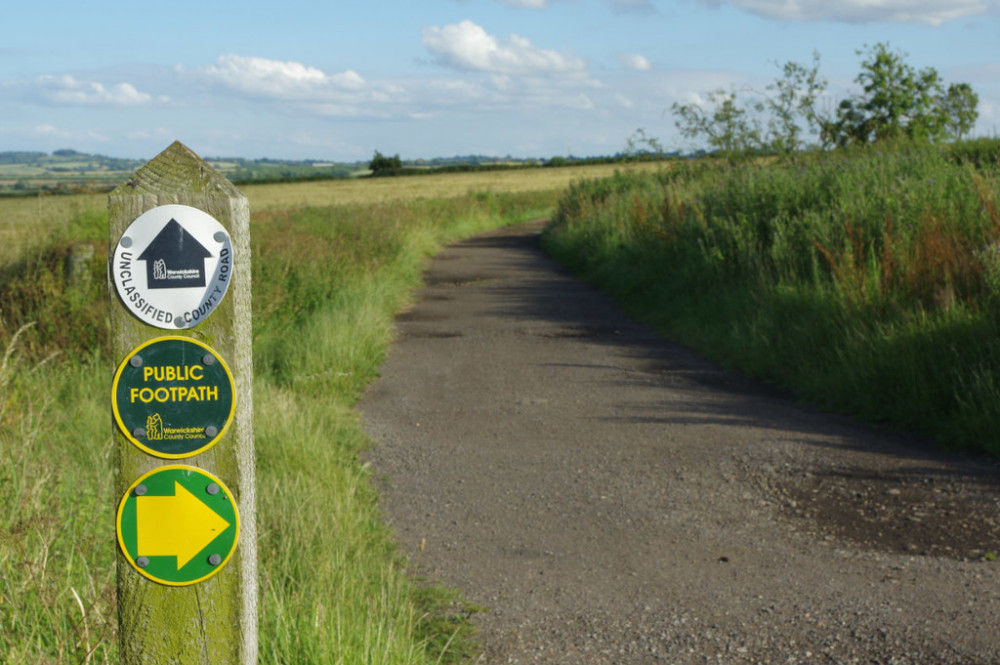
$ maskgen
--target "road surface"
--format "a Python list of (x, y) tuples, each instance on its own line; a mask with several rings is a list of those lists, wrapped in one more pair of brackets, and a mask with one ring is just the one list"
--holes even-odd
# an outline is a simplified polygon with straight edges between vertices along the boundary
[(398, 318), (398, 338), (360, 405), (366, 429), (377, 443), (367, 455), (379, 480), (383, 512), (419, 574), (460, 589), (465, 599), (486, 609), (477, 616), (485, 663), (921, 663), (1000, 663), (1000, 563), (992, 560), (1000, 547), (1000, 476), (993, 461), (940, 453), (914, 437), (899, 436), (805, 407), (744, 377), (724, 371), (623, 315), (607, 298), (574, 278), (538, 250), (539, 222), (495, 231), (446, 248), (430, 265), (416, 306)]

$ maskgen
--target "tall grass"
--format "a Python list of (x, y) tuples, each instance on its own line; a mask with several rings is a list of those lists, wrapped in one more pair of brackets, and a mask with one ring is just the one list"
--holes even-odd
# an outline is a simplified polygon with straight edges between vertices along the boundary
[[(110, 352), (107, 301), (107, 211), (87, 206), (79, 209), (67, 219), (53, 226), (32, 240), (16, 258), (0, 263), (0, 342), (9, 341), (14, 333), (22, 330), (21, 349), (35, 359), (55, 352), (74, 359), (96, 355), (105, 356)], [(76, 252), (83, 258), (75, 273), (71, 273), (67, 265)]]
[(783, 163), (728, 165), (693, 164), (661, 175), (623, 176), (577, 185), (565, 197), (544, 239), (547, 249), (627, 303), (632, 312), (660, 326), (672, 336), (735, 367), (789, 389), (814, 404), (932, 436), (945, 444), (1000, 452), (1000, 232), (998, 164), (958, 164), (944, 149), (903, 145), (885, 149), (814, 155)]
[[(557, 191), (503, 194), (482, 191), (447, 199), (270, 211), (252, 218), (255, 378), (255, 426), (258, 467), (261, 663), (414, 663), (456, 662), (469, 650), (467, 608), (448, 591), (415, 584), (379, 515), (369, 472), (357, 454), (368, 443), (352, 407), (365, 384), (374, 376), (391, 337), (393, 314), (407, 302), (428, 256), (444, 243), (485, 228), (550, 213), (557, 199)], [(0, 660), (4, 665), (118, 662), (113, 570), (115, 553), (112, 444), (106, 397), (114, 362), (100, 333), (108, 307), (103, 256), (93, 262), (82, 286), (66, 279), (62, 259), (69, 244), (89, 241), (95, 229), (106, 236), (107, 218), (84, 209), (8, 266), (0, 290), (4, 326), (0, 341)]]
[(114, 561), (110, 460), (112, 451), (107, 419), (86, 403), (106, 389), (104, 373), (90, 363), (29, 362), (18, 348), (22, 335), (15, 334), (7, 345), (0, 366), (0, 655), (5, 663), (115, 663), (114, 626)]
[(46, 239), (54, 227), (61, 228), (70, 220), (82, 216), (87, 216), (95, 211), (99, 213), (105, 209), (107, 204), (107, 196), (94, 194), (85, 195), (63, 196), (40, 193), (36, 196), (8, 198), (0, 196), (0, 267), (8, 263), (22, 258), (25, 251), (38, 246), (39, 242)]

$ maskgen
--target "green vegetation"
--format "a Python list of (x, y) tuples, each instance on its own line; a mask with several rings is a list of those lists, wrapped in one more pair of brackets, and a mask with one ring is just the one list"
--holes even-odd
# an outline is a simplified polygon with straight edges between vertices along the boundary
[(880, 43), (857, 52), (863, 59), (855, 83), (861, 87), (861, 92), (839, 102), (834, 113), (826, 113), (817, 106), (828, 83), (819, 73), (820, 57), (815, 52), (810, 66), (788, 61), (781, 68), (781, 75), (762, 92), (747, 90), (718, 90), (708, 93), (708, 107), (693, 103), (672, 105), (677, 127), (683, 136), (704, 141), (712, 151), (734, 159), (756, 154), (791, 154), (808, 146), (806, 136), (815, 135), (823, 148), (870, 145), (878, 142), (903, 140), (933, 142), (962, 138), (970, 132), (978, 117), (978, 96), (967, 83), (953, 84), (945, 88), (936, 69), (929, 67), (918, 71), (905, 62), (905, 54), (890, 51), (888, 44)]
[(857, 52), (866, 56), (855, 82), (862, 87), (862, 94), (839, 102), (835, 120), (827, 121), (823, 129), (825, 142), (839, 146), (872, 144), (879, 141), (905, 139), (923, 141), (962, 137), (972, 129), (978, 116), (978, 97), (967, 83), (953, 84), (945, 90), (936, 69), (930, 67), (917, 71), (905, 63), (902, 55), (890, 52), (886, 43)]
[[(53, 353), (75, 359), (96, 355), (107, 358), (109, 353), (109, 326), (106, 302), (108, 297), (106, 280), (107, 212), (97, 208), (86, 207), (76, 211), (70, 220), (56, 225), (46, 238), (38, 239), (12, 262), (0, 264), (0, 342), (9, 341), (12, 335), (20, 331), (19, 350), (35, 360)], [(85, 262), (73, 280), (68, 273), (70, 258), (75, 255)]]
[[(373, 376), (390, 340), (393, 313), (406, 304), (427, 257), (443, 244), (482, 229), (551, 212), (559, 192), (553, 190), (516, 193), (475, 192), (455, 197), (316, 208), (273, 208), (252, 218), (254, 262), (255, 424), (258, 461), (261, 662), (273, 663), (454, 663), (470, 652), (467, 616), (472, 611), (448, 591), (414, 582), (380, 518), (368, 470), (357, 455), (368, 443), (352, 405)], [(64, 267), (67, 246), (77, 243), (106, 242), (107, 216), (89, 209), (59, 223), (52, 235), (40, 239), (20, 260), (7, 263), (0, 293), (4, 329), (0, 335), (0, 653), (5, 664), (116, 663), (114, 495), (112, 479), (113, 450), (106, 397), (113, 365), (100, 331), (107, 325), (106, 258), (99, 251), (82, 281), (70, 282)]]
[(403, 168), (402, 161), (397, 153), (392, 157), (385, 156), (376, 150), (373, 157), (369, 163), (369, 167), (372, 176), (380, 176), (395, 175)]
[[(72, 194), (84, 192), (103, 192), (111, 189), (144, 164), (145, 160), (124, 159), (91, 154), (65, 149), (48, 154), (41, 152), (0, 152), (0, 196), (23, 196), (41, 193), (52, 194)], [(319, 180), (350, 177), (365, 168), (362, 163), (337, 163), (312, 160), (289, 160), (226, 158), (208, 158), (207, 162), (236, 183), (260, 183)]]
[(92, 362), (68, 362), (57, 357), (46, 362), (30, 361), (20, 353), (17, 337), (6, 346), (0, 368), (0, 652), (5, 663), (113, 663), (115, 589), (113, 505), (114, 501), (110, 471), (113, 455), (106, 411), (91, 402), (107, 389), (107, 372)]
[[(626, 153), (608, 157), (575, 158), (555, 157), (548, 161), (474, 155), (404, 161), (397, 155), (388, 158), (377, 151), (370, 162), (352, 162), (342, 163), (312, 160), (249, 159), (236, 157), (208, 158), (207, 162), (233, 182), (241, 186), (321, 182), (350, 179), (361, 176), (434, 175), (445, 173), (476, 173), (538, 168), (542, 166), (576, 167), (663, 159), (666, 155), (654, 152)], [(144, 160), (132, 160), (85, 154), (72, 150), (58, 150), (51, 154), (39, 152), (0, 152), (0, 198), (25, 198), (39, 196), (107, 192), (144, 164)]]
[(225, 175), (233, 182), (241, 185), (253, 183), (275, 183), (295, 181), (319, 181), (332, 179), (353, 177), (363, 170), (363, 165), (359, 163), (342, 163), (324, 162), (312, 160), (300, 161), (263, 159), (253, 160), (238, 158), (208, 160), (210, 164)]
[(944, 444), (1000, 453), (1000, 259), (1000, 141), (971, 148), (881, 144), (880, 148), (801, 155), (784, 161), (731, 164), (703, 161), (656, 175), (631, 174), (577, 184), (567, 193), (543, 239), (546, 249), (622, 301), (633, 315), (655, 324), (668, 335), (726, 364), (790, 390), (810, 403), (933, 437)]
[(39, 152), (0, 152), (0, 195), (25, 195), (44, 191), (52, 193), (71, 193), (108, 189), (141, 165), (142, 161), (87, 154), (68, 149), (55, 151), (51, 154)]
[[(440, 176), (412, 184), (389, 178), (249, 187), (253, 210), (255, 395), (261, 572), (260, 639), (262, 663), (461, 663), (471, 652), (466, 607), (453, 592), (413, 580), (378, 512), (370, 474), (358, 454), (368, 443), (353, 407), (390, 343), (392, 315), (406, 305), (427, 258), (443, 244), (492, 226), (551, 213), (568, 178), (591, 177), (566, 191), (543, 241), (548, 250), (620, 299), (633, 314), (722, 362), (794, 391), (811, 403), (935, 437), (944, 444), (1000, 452), (1000, 141), (982, 140), (944, 146), (892, 144), (734, 164), (711, 160), (629, 165), (611, 177), (595, 180), (583, 167)], [(113, 449), (106, 396), (114, 363), (108, 352), (106, 272), (107, 220), (101, 203), (83, 196), (3, 200), (3, 245), (19, 249), (0, 259), (0, 653), (5, 663), (116, 663)], [(660, 144), (640, 130), (629, 140), (630, 155), (662, 155)], [(71, 280), (66, 266), (76, 247), (83, 266)]]

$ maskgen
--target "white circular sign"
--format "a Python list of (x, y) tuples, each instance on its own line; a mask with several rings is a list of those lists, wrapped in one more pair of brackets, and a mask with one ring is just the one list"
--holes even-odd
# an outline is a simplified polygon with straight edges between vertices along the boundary
[(163, 329), (184, 329), (193, 327), (204, 321), (223, 299), (231, 279), (233, 254), (230, 235), (218, 221), (204, 211), (184, 205), (164, 205), (143, 213), (130, 224), (117, 244), (113, 259), (112, 272), (118, 295), (127, 309), (145, 323)]

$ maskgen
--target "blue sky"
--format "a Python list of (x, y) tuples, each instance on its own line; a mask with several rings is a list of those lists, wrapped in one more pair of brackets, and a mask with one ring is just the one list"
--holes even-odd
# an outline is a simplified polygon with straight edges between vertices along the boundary
[(981, 98), (976, 135), (1000, 137), (1000, 0), (427, 0), (218, 2), (181, 0), (166, 3), (33, 1), (7, 4), (0, 29), (0, 150), (51, 150), (67, 148), (122, 157), (149, 158), (177, 139), (202, 155), (350, 161), (369, 159), (375, 150), (409, 159), (471, 154), (532, 157), (614, 155), (639, 127), (670, 150), (698, 147), (678, 134), (670, 109), (673, 102), (697, 103), (715, 89), (764, 89), (787, 60), (809, 64), (815, 50), (821, 55), (821, 73), (829, 80), (827, 106), (857, 90), (852, 80), (860, 70), (859, 48), (885, 41), (914, 68), (934, 67), (946, 83), (969, 82)]

